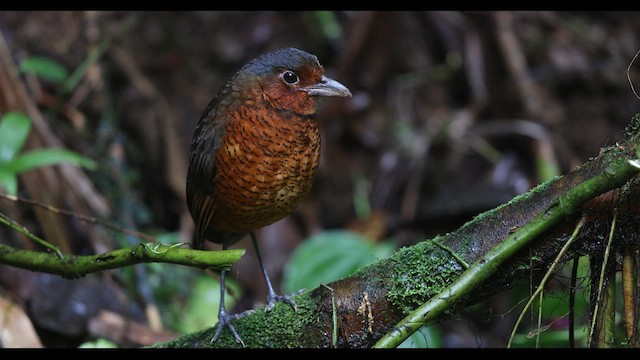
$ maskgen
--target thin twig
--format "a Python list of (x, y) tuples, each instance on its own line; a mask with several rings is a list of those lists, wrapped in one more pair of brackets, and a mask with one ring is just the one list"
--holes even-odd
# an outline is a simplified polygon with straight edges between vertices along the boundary
[(464, 267), (464, 269), (468, 269), (470, 265), (466, 262), (449, 247), (446, 246), (437, 240), (435, 239), (431, 239), (430, 241), (439, 247), (443, 250), (449, 253), (458, 263)]
[(599, 304), (602, 299), (602, 290), (604, 286), (605, 276), (606, 269), (609, 255), (617, 218), (617, 214), (614, 213), (610, 231), (607, 244), (605, 250), (604, 257), (599, 279), (596, 301), (594, 307), (590, 328), (588, 339), (588, 344), (592, 344), (593, 335), (595, 328), (598, 313), (599, 309)]
[(640, 97), (637, 93), (634, 87), (632, 80), (630, 76), (630, 70), (633, 64), (640, 53), (640, 50), (638, 50), (634, 56), (629, 64), (626, 72), (627, 78), (629, 82), (631, 88), (635, 96), (639, 99), (640, 99)]
[[(543, 302), (544, 296), (544, 284), (540, 289), (542, 290), (539, 294), (539, 305), (538, 310), (537, 325), (537, 329), (542, 329), (542, 311), (544, 300)], [(536, 334), (536, 341), (535, 348), (540, 348), (540, 335), (543, 331), (537, 331)]]
[(137, 231), (122, 227), (97, 218), (88, 216), (71, 211), (54, 207), (50, 205), (44, 204), (34, 200), (12, 195), (0, 193), (0, 199), (4, 199), (15, 202), (35, 206), (46, 210), (56, 214), (74, 217), (84, 222), (101, 225), (114, 231), (137, 237), (149, 242), (155, 242), (156, 240), (154, 237)]
[(577, 278), (579, 263), (579, 256), (576, 256), (573, 260), (571, 276), (570, 284), (569, 307), (570, 311), (569, 316), (569, 344), (570, 348), (575, 348), (575, 301), (577, 290)]
[(52, 244), (30, 232), (27, 228), (17, 223), (13, 220), (4, 214), (0, 212), (0, 222), (21, 233), (33, 240), (39, 244), (49, 249), (55, 253), (62, 260), (64, 256), (61, 251), (58, 247)]
[(332, 320), (333, 324), (332, 331), (332, 347), (336, 348), (337, 342), (337, 315), (335, 299), (334, 293), (334, 289), (324, 284), (320, 284), (331, 292), (332, 308)]
[(62, 89), (65, 94), (71, 92), (85, 76), (91, 66), (97, 62), (106, 51), (110, 48), (113, 41), (125, 36), (129, 33), (137, 22), (139, 18), (138, 14), (134, 13), (128, 16), (123, 22), (117, 32), (109, 34), (108, 36), (104, 37), (98, 46), (92, 49), (84, 60), (68, 78), (63, 85)]
[(561, 249), (538, 286), (536, 290), (532, 295), (529, 300), (525, 305), (513, 328), (512, 332), (507, 345), (507, 348), (510, 348), (517, 329), (524, 315), (531, 304), (536, 297), (541, 293), (544, 288), (548, 279), (557, 265), (568, 249), (571, 244), (577, 237), (581, 229), (586, 221), (583, 216), (576, 226), (571, 236), (565, 244)]

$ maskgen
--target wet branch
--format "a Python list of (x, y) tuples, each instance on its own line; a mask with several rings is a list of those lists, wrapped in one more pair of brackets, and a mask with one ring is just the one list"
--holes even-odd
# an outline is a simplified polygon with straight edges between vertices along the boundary
[[(535, 270), (546, 269), (551, 265), (581, 219), (585, 219), (584, 229), (564, 257), (565, 261), (579, 254), (602, 254), (600, 240), (607, 230), (613, 214), (618, 214), (615, 239), (633, 239), (624, 232), (637, 232), (639, 187), (636, 179), (640, 140), (636, 130), (640, 128), (640, 116), (636, 116), (629, 128), (628, 140), (621, 144), (603, 149), (599, 155), (572, 172), (543, 184), (503, 205), (480, 215), (454, 232), (401, 249), (388, 258), (366, 267), (349, 277), (326, 284), (297, 296), (298, 311), (294, 312), (288, 305), (278, 304), (270, 314), (259, 309), (251, 315), (236, 321), (234, 325), (248, 347), (371, 347), (386, 335), (404, 331), (408, 333), (422, 325), (455, 316), (463, 309), (509, 287)], [(228, 332), (223, 331), (217, 342), (210, 344), (214, 327), (162, 344), (158, 347), (238, 347)], [(399, 336), (389, 346), (398, 345)], [(464, 263), (471, 264), (467, 270)]]
[(169, 246), (156, 243), (143, 243), (132, 247), (120, 249), (101, 254), (84, 256), (63, 255), (62, 257), (52, 253), (17, 249), (12, 247), (0, 244), (0, 263), (34, 271), (50, 273), (72, 279), (81, 277), (88, 274), (142, 263), (157, 262), (170, 263), (194, 267), (219, 269), (228, 268), (244, 254), (245, 250), (241, 249), (218, 251), (208, 251), (178, 248), (176, 244)]

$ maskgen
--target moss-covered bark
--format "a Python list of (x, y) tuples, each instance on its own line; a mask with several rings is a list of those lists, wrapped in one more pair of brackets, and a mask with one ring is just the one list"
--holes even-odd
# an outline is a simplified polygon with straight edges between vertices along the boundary
[[(637, 215), (637, 203), (638, 185), (636, 181), (626, 182), (636, 176), (629, 169), (627, 161), (637, 158), (638, 136), (634, 133), (624, 144), (606, 149), (601, 154), (565, 176), (549, 181), (497, 208), (482, 214), (452, 233), (399, 250), (390, 257), (362, 269), (352, 276), (319, 287), (297, 296), (298, 311), (294, 312), (289, 305), (278, 304), (272, 312), (266, 314), (262, 309), (235, 322), (235, 327), (248, 347), (370, 347), (407, 314), (454, 282), (465, 270), (466, 265), (480, 259), (490, 250), (524, 226), (532, 219), (552, 207), (559, 210), (566, 217), (530, 243), (530, 247), (519, 252), (479, 287), (470, 290), (464, 300), (450, 306), (444, 316), (450, 315), (461, 309), (503, 289), (524, 276), (534, 268), (546, 268), (575, 226), (576, 219), (586, 215), (594, 220), (587, 235), (600, 231), (598, 218), (605, 218), (617, 207), (628, 211), (618, 223), (621, 229), (637, 229)], [(161, 347), (239, 347), (226, 329), (217, 341), (210, 343), (215, 327), (156, 346)], [(592, 237), (581, 236), (573, 247), (573, 253), (598, 251), (602, 248), (591, 243)], [(570, 190), (581, 184), (590, 197), (586, 198), (582, 195), (571, 196)], [(630, 129), (637, 128), (640, 117), (636, 116)], [(599, 177), (604, 181), (591, 181)]]

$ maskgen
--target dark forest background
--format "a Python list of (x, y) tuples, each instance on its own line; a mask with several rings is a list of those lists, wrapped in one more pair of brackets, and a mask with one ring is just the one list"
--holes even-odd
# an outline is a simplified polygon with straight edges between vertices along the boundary
[[(59, 207), (99, 218), (158, 237), (167, 243), (191, 240), (193, 226), (185, 204), (187, 153), (194, 127), (206, 105), (236, 70), (253, 57), (280, 47), (296, 47), (317, 55), (329, 76), (348, 86), (354, 96), (347, 100), (327, 99), (317, 114), (323, 134), (320, 173), (309, 196), (292, 215), (258, 232), (263, 255), (275, 286), (282, 290), (293, 252), (310, 238), (322, 234), (339, 240), (345, 230), (361, 234), (366, 243), (400, 248), (453, 230), (480, 213), (501, 204), (549, 178), (565, 173), (597, 154), (602, 147), (615, 144), (640, 103), (629, 83), (626, 70), (640, 47), (640, 12), (479, 11), (442, 11), (174, 12), (63, 11), (59, 12), (0, 12), (0, 31), (10, 52), (3, 54), (18, 66), (29, 58), (45, 58), (62, 66), (70, 75), (81, 69), (81, 76), (72, 89), (24, 70), (20, 74), (29, 97), (35, 102), (52, 136), (63, 146), (96, 161), (96, 170), (81, 170), (86, 177), (62, 181), (60, 172), (31, 171), (20, 175), (19, 195)], [(74, 347), (104, 338), (119, 346), (142, 346), (214, 325), (218, 305), (194, 305), (194, 298), (211, 296), (217, 273), (163, 264), (147, 264), (72, 280), (0, 265), (0, 301), (17, 307), (0, 306), (0, 318), (22, 313), (25, 327), (15, 331), (34, 334), (34, 340), (21, 346)], [(503, 347), (532, 284), (523, 281), (520, 287), (472, 307), (467, 317), (432, 326), (422, 337), (430, 347)], [(31, 206), (0, 200), (0, 211), (72, 254), (93, 254), (138, 243), (142, 240), (59, 215), (45, 218)], [(249, 250), (233, 268), (235, 308), (239, 310), (261, 306), (267, 293), (249, 240), (236, 244)], [(566, 281), (561, 271), (549, 289), (561, 295), (550, 297), (543, 325), (548, 325), (545, 346), (566, 346), (566, 306)], [(1, 227), (0, 243), (27, 248), (37, 248), (27, 239), (6, 227)], [(636, 86), (639, 78), (636, 65), (629, 73)], [(345, 252), (336, 241), (328, 254)], [(125, 331), (133, 320), (138, 336)], [(520, 346), (531, 346), (523, 330)], [(10, 346), (6, 337), (0, 336), (0, 345)]]

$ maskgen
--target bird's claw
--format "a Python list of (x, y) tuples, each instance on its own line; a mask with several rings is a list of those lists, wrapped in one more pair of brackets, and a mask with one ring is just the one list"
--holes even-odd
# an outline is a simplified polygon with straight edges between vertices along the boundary
[(291, 305), (295, 312), (297, 309), (297, 304), (291, 298), (305, 291), (307, 289), (300, 289), (288, 295), (278, 295), (274, 292), (269, 294), (267, 300), (267, 304), (265, 308), (266, 312), (268, 312), (272, 310), (277, 302), (283, 302)]
[(242, 345), (242, 347), (246, 347), (244, 343), (231, 322), (231, 320), (239, 319), (246, 316), (252, 314), (256, 310), (247, 310), (243, 312), (235, 314), (229, 314), (222, 309), (218, 315), (218, 323), (216, 331), (210, 342), (212, 343), (216, 341), (222, 330), (226, 326), (230, 330), (234, 337), (236, 342)]

